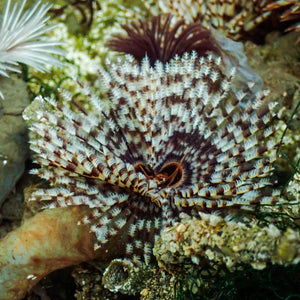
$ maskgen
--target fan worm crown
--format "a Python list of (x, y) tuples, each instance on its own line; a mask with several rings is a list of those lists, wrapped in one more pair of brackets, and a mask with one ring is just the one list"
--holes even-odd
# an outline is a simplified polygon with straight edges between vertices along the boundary
[(128, 24), (122, 26), (126, 33), (126, 35), (119, 34), (112, 37), (111, 41), (108, 41), (107, 46), (116, 51), (132, 55), (141, 62), (144, 57), (148, 56), (152, 67), (157, 60), (166, 63), (177, 54), (180, 58), (185, 52), (195, 51), (198, 56), (206, 56), (213, 53), (219, 55), (221, 54), (220, 50), (210, 31), (206, 29), (198, 22), (186, 25), (184, 18), (174, 22), (175, 19), (169, 14), (167, 15), (158, 15), (146, 20), (140, 20), (137, 22), (134, 21)]
[(47, 201), (49, 207), (73, 205), (88, 205), (94, 212), (81, 221), (90, 225), (97, 239), (95, 247), (99, 247), (110, 240), (111, 236), (119, 235), (124, 242), (126, 257), (137, 266), (141, 260), (149, 262), (153, 244), (161, 229), (177, 222), (182, 211), (190, 213), (192, 209), (213, 209), (235, 205), (244, 207), (256, 204), (277, 203), (279, 192), (267, 187), (273, 184), (270, 176), (273, 169), (272, 164), (276, 157), (277, 142), (272, 138), (275, 128), (269, 124), (273, 118), (275, 104), (266, 101), (267, 91), (253, 95), (250, 83), (243, 91), (233, 92), (231, 88), (234, 70), (225, 75), (220, 72), (221, 59), (211, 56), (199, 58), (194, 51), (181, 57), (176, 56), (165, 64), (158, 61), (152, 67), (147, 57), (140, 63), (131, 56), (127, 56), (116, 63), (108, 63), (107, 70), (100, 69), (100, 79), (109, 101), (100, 100), (88, 87), (80, 85), (88, 103), (86, 107), (76, 104), (77, 112), (69, 108), (75, 101), (70, 93), (62, 92), (62, 100), (58, 102), (52, 99), (37, 98), (24, 115), (31, 127), (31, 148), (35, 155), (36, 161), (42, 167), (31, 172), (51, 182), (53, 188), (36, 190), (31, 196), (32, 201)]

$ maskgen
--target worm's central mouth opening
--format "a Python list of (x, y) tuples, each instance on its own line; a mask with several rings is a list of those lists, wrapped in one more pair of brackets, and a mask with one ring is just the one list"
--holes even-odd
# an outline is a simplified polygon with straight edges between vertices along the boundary
[(135, 163), (134, 169), (135, 167), (136, 172), (140, 172), (144, 174), (145, 175), (147, 179), (154, 179), (157, 184), (162, 187), (175, 187), (179, 185), (182, 181), (184, 173), (184, 168), (183, 170), (182, 164), (186, 156), (187, 155), (184, 155), (180, 162), (169, 162), (164, 165), (163, 166), (157, 174), (155, 174), (153, 170), (148, 166), (144, 163), (140, 162), (136, 164)]

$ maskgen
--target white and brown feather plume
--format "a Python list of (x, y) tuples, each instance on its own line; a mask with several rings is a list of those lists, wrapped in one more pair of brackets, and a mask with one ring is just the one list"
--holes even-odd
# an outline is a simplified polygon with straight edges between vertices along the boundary
[(270, 124), (274, 114), (274, 103), (266, 101), (266, 91), (253, 95), (250, 84), (244, 91), (235, 93), (230, 89), (234, 71), (224, 76), (220, 70), (220, 59), (211, 56), (198, 58), (196, 52), (181, 57), (176, 56), (167, 63), (156, 62), (153, 68), (146, 57), (141, 63), (129, 56), (107, 65), (108, 71), (100, 70), (100, 80), (109, 102), (99, 99), (91, 90), (82, 86), (88, 104), (86, 108), (77, 105), (77, 112), (70, 109), (73, 100), (71, 94), (62, 91), (62, 101), (58, 102), (52, 99), (35, 99), (35, 105), (40, 108), (34, 112), (29, 109), (25, 112), (25, 118), (29, 119), (31, 135), (31, 148), (35, 155), (36, 161), (42, 167), (31, 172), (51, 182), (53, 188), (36, 190), (31, 196), (32, 201), (47, 201), (50, 207), (74, 205), (89, 205), (94, 213), (81, 221), (89, 224), (97, 239), (95, 247), (100, 247), (113, 236), (121, 234), (125, 245), (126, 257), (137, 266), (141, 261), (150, 262), (153, 244), (162, 229), (178, 221), (180, 212), (189, 212), (193, 209), (215, 209), (228, 206), (246, 206), (279, 202), (279, 192), (267, 186), (272, 185), (271, 175), (276, 154), (277, 145), (272, 136), (275, 130)]

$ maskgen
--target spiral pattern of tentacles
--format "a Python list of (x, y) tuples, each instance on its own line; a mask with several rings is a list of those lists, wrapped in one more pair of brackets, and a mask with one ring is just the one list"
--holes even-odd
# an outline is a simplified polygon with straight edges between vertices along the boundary
[(126, 258), (136, 266), (142, 261), (148, 263), (152, 255), (152, 247), (161, 230), (177, 222), (181, 212), (189, 213), (193, 210), (210, 210), (231, 206), (243, 207), (280, 201), (279, 191), (268, 187), (273, 184), (271, 175), (278, 145), (272, 136), (275, 129), (270, 123), (274, 116), (275, 103), (267, 101), (267, 92), (251, 93), (251, 83), (243, 91), (235, 92), (230, 88), (235, 70), (221, 75), (220, 67), (221, 59), (212, 56), (198, 57), (195, 51), (182, 57), (176, 56), (167, 63), (157, 61), (153, 67), (146, 57), (141, 63), (129, 55), (115, 63), (108, 63), (106, 70), (100, 69), (100, 80), (108, 100), (99, 99), (92, 90), (80, 83), (87, 105), (80, 104), (75, 101), (72, 94), (62, 91), (60, 100), (37, 98), (34, 102), (36, 109), (27, 108), (24, 115), (30, 125), (31, 150), (35, 153), (35, 161), (42, 167), (31, 172), (52, 183), (52, 188), (38, 189), (32, 193), (30, 200), (46, 202), (49, 208), (73, 205), (88, 205), (92, 210), (92, 214), (85, 217), (81, 223), (89, 225), (96, 238), (95, 248), (99, 248), (114, 236), (119, 235), (124, 244)]

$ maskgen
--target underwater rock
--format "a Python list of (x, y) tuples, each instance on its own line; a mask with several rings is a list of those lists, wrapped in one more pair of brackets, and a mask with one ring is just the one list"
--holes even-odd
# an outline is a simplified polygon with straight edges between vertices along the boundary
[(92, 237), (87, 226), (77, 226), (77, 223), (83, 214), (87, 214), (87, 208), (70, 207), (51, 210), (46, 210), (25, 221), (22, 226), (8, 234), (5, 238), (0, 241), (0, 296), (1, 300), (9, 300), (22, 299), (29, 290), (42, 278), (54, 270), (95, 258), (98, 255), (105, 254), (105, 248), (101, 254), (94, 250)]
[(197, 265), (209, 264), (214, 269), (225, 264), (228, 269), (233, 271), (240, 268), (244, 265), (250, 264), (255, 269), (261, 270), (265, 268), (268, 263), (283, 265), (297, 264), (300, 260), (300, 233), (290, 228), (283, 232), (271, 224), (265, 227), (260, 227), (256, 221), (247, 224), (239, 222), (227, 221), (221, 217), (211, 214), (199, 213), (201, 219), (192, 219), (182, 213), (183, 221), (177, 224), (173, 227), (164, 231), (161, 236), (157, 241), (154, 248), (154, 253), (160, 266), (165, 268), (168, 271), (176, 270), (181, 265), (187, 262), (192, 262)]
[(270, 101), (277, 101), (281, 107), (285, 108), (287, 112), (284, 120), (288, 119), (295, 106), (299, 99), (300, 76), (299, 45), (294, 44), (297, 33), (293, 32), (282, 36), (279, 32), (271, 32), (266, 38), (266, 44), (262, 46), (258, 46), (250, 42), (246, 42), (244, 46), (245, 53), (248, 58), (248, 63), (253, 70), (262, 77), (265, 87), (269, 89), (270, 93), (269, 97)]
[(14, 187), (17, 181), (24, 171), (24, 163), (28, 156), (27, 131), (26, 125), (22, 117), (22, 113), (25, 107), (29, 105), (29, 99), (26, 88), (26, 83), (16, 75), (12, 74), (10, 78), (0, 78), (0, 88), (5, 96), (5, 100), (0, 100), (0, 125), (1, 129), (0, 134), (0, 188), (1, 192), (0, 199), (0, 207), (9, 193)]
[(103, 287), (102, 281), (102, 277), (101, 272), (89, 264), (81, 264), (74, 267), (74, 270), (72, 272), (72, 276), (74, 279), (76, 286), (75, 298), (78, 300), (97, 299), (102, 299), (117, 300), (119, 295), (111, 292)]
[(263, 46), (258, 46), (250, 42), (245, 43), (245, 52), (248, 58), (249, 65), (262, 77), (265, 87), (270, 90), (269, 99), (277, 103), (281, 109), (277, 117), (281, 120), (276, 135), (283, 143), (279, 150), (282, 157), (276, 163), (276, 167), (283, 173), (291, 174), (295, 172), (291, 165), (292, 163), (295, 167), (300, 157), (300, 112), (299, 108), (300, 94), (300, 59), (299, 45), (294, 44), (298, 34), (294, 32), (285, 35), (281, 35), (277, 32), (272, 32), (266, 38), (266, 44)]

